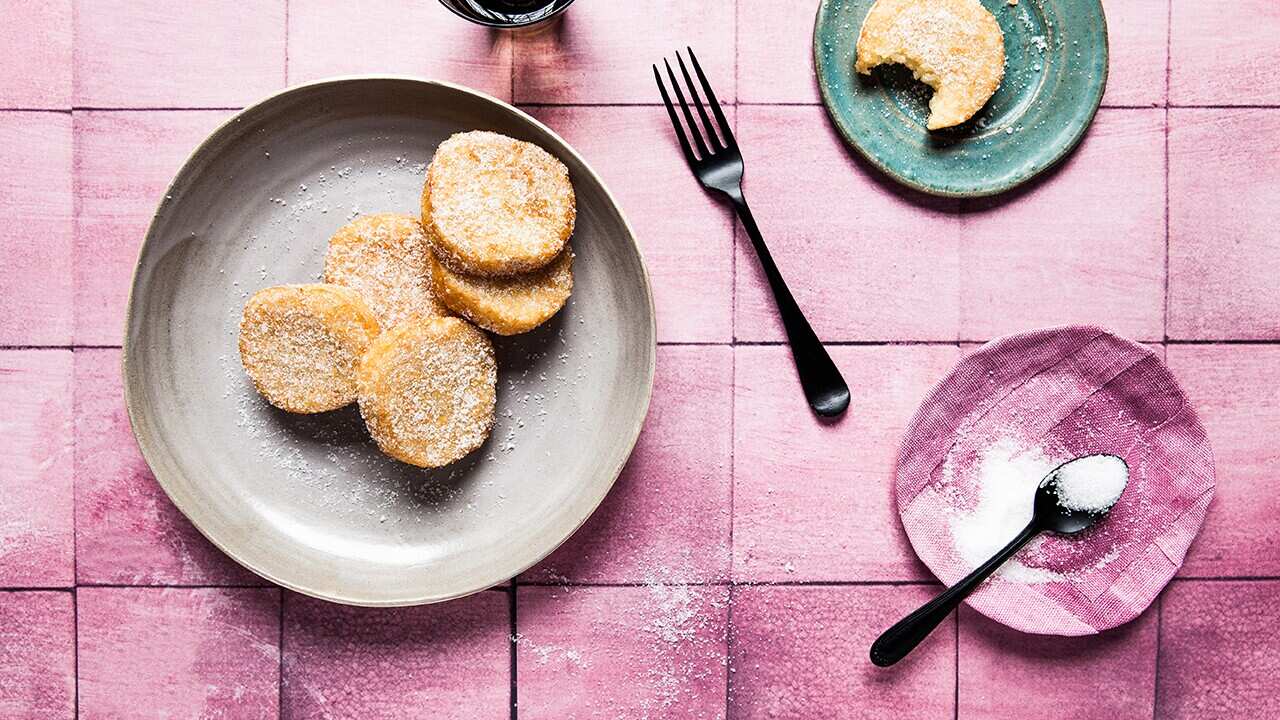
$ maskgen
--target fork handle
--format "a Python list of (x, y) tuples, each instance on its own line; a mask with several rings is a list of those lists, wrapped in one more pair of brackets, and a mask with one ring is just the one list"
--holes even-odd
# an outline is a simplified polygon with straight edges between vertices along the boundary
[[(799, 378), (807, 400), (817, 414), (825, 416), (840, 415), (848, 405), (848, 387), (837, 368), (793, 297), (767, 247), (740, 187), (733, 187), (726, 191), (742, 224), (751, 240), (756, 253), (767, 278), (783, 323)], [(832, 403), (832, 389), (843, 389), (843, 402)]]

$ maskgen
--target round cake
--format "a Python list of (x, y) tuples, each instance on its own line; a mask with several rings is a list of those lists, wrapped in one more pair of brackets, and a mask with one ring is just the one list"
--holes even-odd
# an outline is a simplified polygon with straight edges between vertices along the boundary
[(438, 258), (456, 272), (484, 276), (503, 276), (533, 271), (548, 264), (560, 254), (573, 231), (576, 215), (575, 194), (565, 165), (542, 148), (492, 132), (477, 131), (453, 135), (439, 146), (428, 169), (422, 197), (422, 222)]
[(360, 410), (370, 433), (382, 451), (401, 461), (421, 467), (439, 467), (454, 462), (484, 444), (493, 425), (496, 399), (496, 364), (493, 347), (485, 334), (461, 319), (449, 317), (413, 318), (386, 331), (371, 344), (361, 362), (357, 376), (357, 393)]
[(317, 413), (336, 409), (351, 403), (356, 398), (356, 372), (359, 361), (379, 331), (378, 321), (357, 293), (345, 287), (323, 284), (271, 286), (254, 294), (245, 305), (240, 325), (239, 346), (242, 363), (259, 393), (274, 406), (293, 413)]

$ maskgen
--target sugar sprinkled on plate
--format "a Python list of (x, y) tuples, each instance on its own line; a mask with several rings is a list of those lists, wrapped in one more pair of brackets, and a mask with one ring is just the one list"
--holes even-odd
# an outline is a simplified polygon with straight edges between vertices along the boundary
[[(1032, 518), (1035, 492), (1041, 479), (1062, 462), (1047, 455), (1040, 447), (1022, 445), (1012, 438), (1005, 437), (984, 448), (978, 461), (976, 482), (979, 492), (976, 505), (969, 512), (957, 511), (950, 519), (950, 529), (959, 553), (969, 567), (976, 567), (991, 557), (1029, 524)], [(1060, 579), (1060, 574), (1048, 569), (1028, 566), (1016, 556), (998, 570), (996, 577), (1016, 582), (1039, 583)], [(1038, 538), (1027, 546), (1032, 549), (1042, 540)]]
[[(958, 456), (950, 454), (942, 468), (945, 492), (954, 494), (947, 522), (957, 553), (970, 570), (987, 560), (1025, 528), (1032, 518), (1036, 490), (1042, 480), (1073, 457), (1060, 448), (1050, 448), (1009, 435), (999, 435), (982, 445), (971, 465), (962, 464)], [(1050, 553), (1050, 533), (1038, 536), (996, 572), (994, 579), (1025, 584), (1037, 584), (1078, 580), (1081, 573), (1104, 568), (1119, 558), (1120, 553), (1110, 530), (1099, 529), (1099, 540), (1112, 545), (1094, 562), (1068, 569), (1060, 567), (1064, 558), (1060, 544)], [(1128, 467), (1119, 457), (1107, 455), (1085, 457), (1068, 466), (1073, 471), (1069, 481), (1080, 484), (1067, 508), (1095, 512), (1108, 509), (1123, 489), (1128, 477)], [(971, 501), (963, 501), (959, 483), (971, 484), (975, 494)]]

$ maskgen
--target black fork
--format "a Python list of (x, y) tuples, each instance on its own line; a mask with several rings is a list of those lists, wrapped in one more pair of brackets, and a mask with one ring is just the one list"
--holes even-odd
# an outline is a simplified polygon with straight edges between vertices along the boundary
[[(801, 311), (772, 258), (749, 208), (741, 187), (744, 163), (730, 126), (691, 48), (686, 48), (699, 82), (694, 82), (679, 51), (677, 61), (702, 126), (696, 122), (680, 83), (668, 62), (664, 58), (664, 64), (688, 130), (681, 123), (658, 68), (653, 66), (655, 78), (684, 155), (693, 173), (704, 187), (722, 193), (729, 198), (752, 243), (771, 288), (784, 325), (797, 371), (807, 400), (815, 413), (827, 417), (839, 416), (847, 409), (850, 398), (848, 386)], [(699, 94), (699, 84), (705, 94), (715, 121), (709, 116)]]

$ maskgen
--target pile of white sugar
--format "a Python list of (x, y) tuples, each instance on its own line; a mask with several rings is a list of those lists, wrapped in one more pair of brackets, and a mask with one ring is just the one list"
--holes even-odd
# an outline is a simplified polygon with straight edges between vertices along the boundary
[(1069, 510), (1092, 513), (1106, 512), (1119, 498), (1128, 483), (1128, 467), (1121, 458), (1111, 455), (1092, 455), (1080, 458), (1064, 466), (1055, 476), (1055, 482), (1059, 505)]
[[(973, 471), (978, 492), (977, 503), (968, 511), (958, 510), (949, 519), (951, 533), (959, 553), (970, 570), (989, 559), (1022, 531), (1032, 520), (1035, 493), (1041, 479), (1063, 461), (1049, 456), (1038, 447), (1027, 447), (1011, 438), (1003, 438), (984, 448)], [(1047, 569), (1027, 566), (1016, 556), (1001, 567), (996, 576), (1010, 581), (1029, 583), (1048, 582), (1060, 578), (1059, 574)], [(1037, 538), (1027, 546), (1033, 549), (1043, 538)]]

